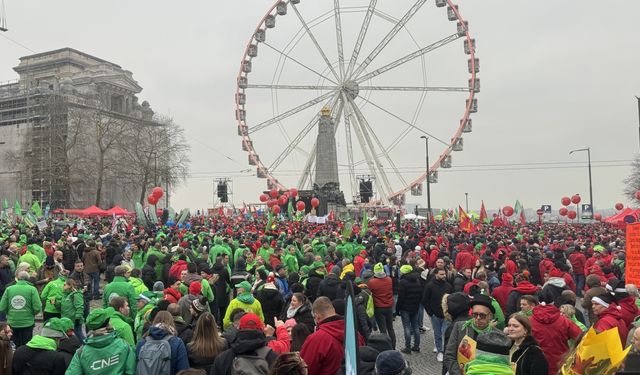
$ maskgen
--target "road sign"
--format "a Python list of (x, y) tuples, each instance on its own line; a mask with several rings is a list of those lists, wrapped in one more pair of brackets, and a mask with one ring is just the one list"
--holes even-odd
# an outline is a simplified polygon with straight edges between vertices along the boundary
[(538, 209), (536, 212), (538, 216), (542, 216), (544, 214), (544, 210), (542, 209)]
[(552, 210), (552, 206), (550, 205), (542, 205), (541, 208), (544, 214), (551, 214)]
[(582, 204), (582, 219), (592, 219), (593, 217), (593, 212), (592, 208), (590, 204)]

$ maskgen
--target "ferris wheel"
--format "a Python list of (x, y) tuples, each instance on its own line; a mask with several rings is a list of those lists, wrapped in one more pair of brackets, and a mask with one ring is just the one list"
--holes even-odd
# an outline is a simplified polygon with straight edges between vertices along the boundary
[(237, 79), (235, 99), (238, 136), (242, 137), (242, 149), (248, 153), (248, 163), (256, 168), (256, 177), (266, 180), (268, 189), (311, 188), (316, 164), (317, 128), (321, 114), (330, 111), (333, 120), (341, 187), (354, 197), (358, 195), (358, 182), (363, 176), (376, 181), (376, 203), (404, 204), (406, 192), (420, 196), (427, 174), (424, 162), (424, 143), (419, 136), (427, 136), (432, 149), (438, 152), (428, 169), (430, 183), (438, 182), (438, 168), (452, 168), (452, 153), (463, 150), (463, 134), (472, 131), (471, 114), (477, 112), (476, 94), (480, 91), (479, 60), (476, 56), (476, 42), (469, 32), (469, 26), (452, 0), (437, 0), (429, 7), (426, 0), (291, 0), (275, 2), (260, 21), (244, 50)]

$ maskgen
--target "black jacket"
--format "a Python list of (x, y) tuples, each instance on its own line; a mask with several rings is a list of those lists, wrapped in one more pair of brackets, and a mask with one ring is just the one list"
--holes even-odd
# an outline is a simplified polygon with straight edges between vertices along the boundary
[(438, 280), (434, 278), (425, 286), (424, 293), (422, 296), (422, 303), (429, 316), (434, 315), (439, 318), (444, 318), (444, 314), (442, 308), (442, 299), (444, 294), (451, 293), (453, 288), (449, 283), (444, 280)]
[(453, 288), (455, 292), (463, 292), (465, 284), (469, 282), (472, 281), (459, 272), (458, 273), (454, 279), (453, 284)]
[(3, 294), (8, 284), (10, 284), (14, 279), (12, 276), (10, 267), (8, 266), (0, 268), (0, 297)]
[(309, 278), (307, 279), (306, 286), (305, 294), (310, 301), (314, 301), (318, 295), (319, 286), (323, 280), (323, 275), (317, 273), (315, 269), (309, 272)]
[(320, 283), (318, 288), (317, 297), (323, 296), (327, 297), (332, 301), (336, 298), (339, 286), (340, 286), (340, 279), (336, 275), (331, 273)]
[(58, 346), (58, 351), (63, 355), (65, 363), (65, 368), (69, 368), (68, 367), (73, 357), (77, 350), (82, 346), (82, 343), (75, 335), (67, 339), (61, 340)]
[(511, 361), (517, 364), (515, 375), (529, 375), (546, 374), (548, 371), (548, 363), (541, 349), (538, 345), (535, 339), (531, 336), (527, 336), (522, 343), (519, 348), (515, 351), (511, 357)]
[[(217, 356), (214, 362), (213, 368), (209, 372), (210, 375), (231, 375), (234, 359), (239, 355), (257, 355), (256, 350), (267, 345), (267, 341), (263, 332), (256, 330), (247, 329), (245, 330), (239, 330), (233, 342), (230, 343), (230, 348)], [(269, 365), (272, 366), (278, 356), (276, 353), (271, 350), (267, 356), (266, 359)]]
[(411, 313), (417, 312), (422, 298), (423, 290), (420, 279), (420, 274), (414, 271), (402, 276), (402, 277), (398, 284), (398, 297), (396, 305), (396, 311), (407, 311)]
[(279, 317), (284, 307), (285, 302), (283, 297), (281, 293), (276, 289), (266, 288), (262, 288), (259, 292), (258, 290), (256, 297), (261, 304), (265, 323), (274, 326), (274, 317)]
[[(157, 276), (155, 270), (155, 268), (148, 262), (143, 266), (141, 275), (142, 280), (145, 285), (149, 290), (153, 290), (153, 286), (154, 284), (157, 280)], [(152, 255), (149, 257), (153, 256), (155, 259), (155, 255)]]
[(66, 370), (64, 354), (57, 351), (38, 349), (33, 349), (24, 344), (15, 350), (13, 357), (12, 366), (12, 374), (30, 375), (64, 375)]
[[(304, 324), (308, 327), (310, 332), (314, 332), (315, 328), (315, 322), (312, 315), (311, 309), (311, 305), (308, 303), (299, 308), (296, 312), (292, 318), (299, 324), (300, 323)], [(285, 308), (283, 313), (280, 320), (286, 321), (288, 319), (286, 314), (289, 307), (289, 304)]]
[[(194, 331), (192, 326), (186, 323), (182, 320), (174, 320), (174, 324), (177, 332), (177, 336), (182, 340), (185, 346), (191, 342), (193, 337)], [(195, 327), (195, 320), (193, 324)]]

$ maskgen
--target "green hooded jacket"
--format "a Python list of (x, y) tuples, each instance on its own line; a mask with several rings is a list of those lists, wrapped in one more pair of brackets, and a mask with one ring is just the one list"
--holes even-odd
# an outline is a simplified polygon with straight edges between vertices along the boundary
[(223, 326), (226, 330), (231, 324), (231, 312), (237, 308), (241, 308), (246, 312), (250, 312), (254, 313), (259, 316), (262, 321), (264, 321), (264, 317), (260, 301), (254, 298), (249, 291), (241, 294), (230, 302), (229, 306), (227, 308), (223, 321)]
[(65, 282), (66, 278), (61, 276), (56, 279), (49, 282), (46, 285), (43, 289), (41, 295), (41, 300), (45, 302), (45, 306), (44, 311), (50, 313), (60, 313), (60, 303), (63, 296), (63, 286)]
[(144, 325), (146, 321), (146, 317), (149, 312), (155, 307), (155, 303), (150, 302), (145, 305), (142, 309), (137, 312), (136, 317), (134, 321), (134, 326), (135, 334), (138, 340), (141, 339), (144, 332)]
[(81, 323), (84, 322), (84, 298), (82, 292), (76, 290), (74, 291), (69, 291), (64, 293), (61, 300), (60, 309), (62, 318), (68, 318), (75, 323), (77, 320)]
[(124, 340), (130, 345), (135, 348), (136, 344), (133, 334), (132, 325), (132, 320), (128, 317), (124, 316), (116, 310), (110, 318), (109, 323), (113, 329), (117, 332), (118, 336)]
[(157, 280), (162, 280), (163, 263), (162, 262), (165, 258), (167, 255), (159, 250), (152, 246), (147, 250), (147, 251), (144, 257), (144, 263), (146, 264), (147, 260), (150, 255), (155, 255), (157, 258), (157, 262), (154, 268), (156, 275)]
[(14, 284), (6, 289), (0, 301), (0, 311), (7, 313), (7, 321), (10, 326), (17, 328), (24, 328), (34, 326), (35, 322), (35, 316), (42, 310), (42, 304), (36, 288), (30, 282), (23, 280), (19, 280)]
[(134, 288), (136, 295), (139, 295), (146, 291), (148, 291), (148, 287), (145, 285), (141, 279), (133, 277), (129, 277), (128, 281)]
[(81, 349), (77, 350), (66, 372), (66, 375), (82, 375), (86, 374), (97, 375), (135, 375), (136, 369), (136, 359), (134, 349), (122, 339), (118, 337), (116, 332), (111, 332), (107, 334), (98, 336), (92, 335), (87, 338), (84, 345)]
[(144, 267), (145, 261), (145, 253), (141, 250), (139, 250), (132, 253), (132, 259), (134, 263), (135, 268), (140, 270)]
[(135, 290), (133, 286), (129, 283), (125, 277), (121, 276), (115, 276), (112, 282), (106, 285), (103, 292), (103, 307), (105, 308), (109, 306), (109, 302), (112, 297), (120, 296), (126, 298), (128, 301), (130, 309), (130, 317), (135, 317), (136, 313), (136, 303), (138, 295)]
[(26, 252), (19, 258), (18, 263), (19, 264), (23, 262), (28, 263), (30, 266), (30, 270), (35, 272), (35, 271), (39, 270), (42, 264), (38, 257), (28, 250), (27, 252)]
[(36, 335), (25, 345), (28, 347), (34, 349), (39, 349), (51, 351), (57, 351), (57, 344), (54, 339), (38, 335)]

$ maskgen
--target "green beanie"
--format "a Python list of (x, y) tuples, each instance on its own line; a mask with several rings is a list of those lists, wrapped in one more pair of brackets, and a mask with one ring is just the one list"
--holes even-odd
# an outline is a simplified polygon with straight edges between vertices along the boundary
[(63, 323), (62, 323), (60, 318), (51, 318), (43, 325), (41, 332), (41, 336), (52, 338), (59, 338), (66, 337), (66, 330)]
[(74, 329), (74, 324), (72, 320), (68, 318), (60, 318), (60, 323), (65, 332)]
[(374, 267), (374, 274), (377, 274), (384, 273), (384, 267), (382, 263), (376, 263)]
[(324, 263), (320, 261), (316, 261), (312, 263), (311, 268), (311, 269), (315, 269), (324, 268)]
[(403, 275), (405, 275), (413, 271), (413, 267), (410, 265), (404, 265), (400, 267), (400, 273)]
[(246, 280), (236, 284), (235, 289), (241, 288), (245, 290), (245, 292), (251, 292), (251, 288), (252, 288), (251, 284), (247, 281)]
[(86, 321), (86, 325), (90, 330), (94, 330), (105, 327), (111, 317), (115, 311), (112, 307), (109, 307), (104, 309), (96, 309), (90, 312), (90, 313), (87, 317)]

